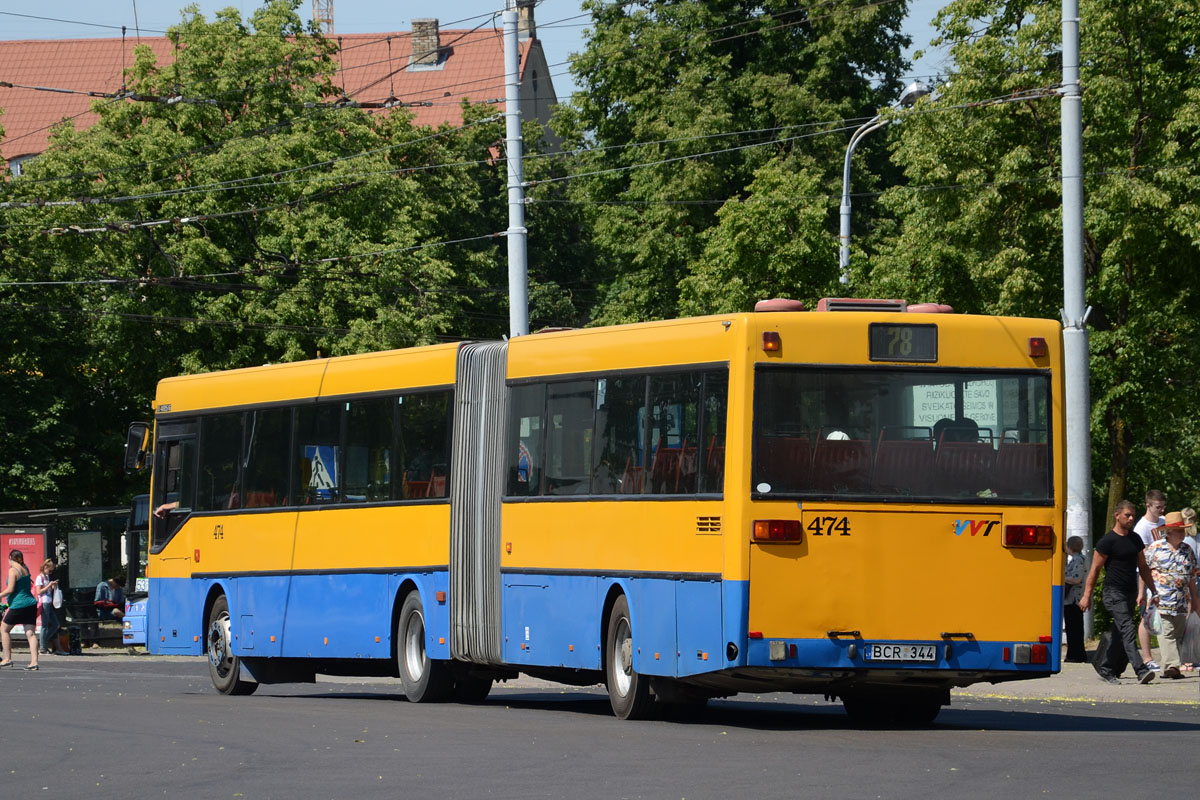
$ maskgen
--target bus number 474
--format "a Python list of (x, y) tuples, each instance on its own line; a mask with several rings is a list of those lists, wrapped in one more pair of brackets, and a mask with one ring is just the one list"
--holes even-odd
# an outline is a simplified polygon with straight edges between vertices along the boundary
[(847, 516), (840, 517), (826, 516), (824, 517), (814, 517), (811, 522), (806, 526), (812, 536), (832, 535), (850, 536), (850, 529)]

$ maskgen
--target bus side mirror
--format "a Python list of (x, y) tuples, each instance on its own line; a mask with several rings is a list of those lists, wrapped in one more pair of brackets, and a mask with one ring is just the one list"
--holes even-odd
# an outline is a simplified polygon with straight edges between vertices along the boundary
[(134, 422), (129, 426), (125, 448), (125, 468), (126, 472), (139, 471), (145, 468), (150, 447), (149, 446), (150, 424), (143, 422)]

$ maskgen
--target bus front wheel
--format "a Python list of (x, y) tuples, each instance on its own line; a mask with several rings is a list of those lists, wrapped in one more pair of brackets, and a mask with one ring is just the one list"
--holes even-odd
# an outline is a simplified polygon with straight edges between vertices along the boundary
[(633, 653), (632, 630), (627, 599), (622, 595), (616, 599), (608, 619), (605, 655), (605, 677), (611, 706), (615, 715), (621, 719), (644, 719), (649, 715), (655, 701), (650, 692), (649, 679), (640, 675), (633, 669)]
[(435, 702), (446, 699), (453, 687), (453, 676), (447, 663), (428, 658), (425, 646), (425, 628), (422, 604), (418, 593), (414, 591), (408, 594), (403, 603), (397, 625), (397, 657), (400, 676), (406, 697), (411, 702)]
[(259, 687), (257, 682), (245, 680), (241, 676), (241, 665), (239, 657), (234, 654), (232, 644), (232, 628), (226, 595), (220, 595), (214, 602), (208, 616), (207, 635), (207, 650), (211, 680), (214, 686), (222, 695), (250, 695)]

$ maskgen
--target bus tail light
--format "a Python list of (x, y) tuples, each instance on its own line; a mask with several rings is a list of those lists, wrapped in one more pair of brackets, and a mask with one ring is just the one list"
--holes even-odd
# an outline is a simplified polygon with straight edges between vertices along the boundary
[(802, 530), (799, 520), (756, 520), (753, 524), (753, 540), (757, 542), (799, 542), (802, 538)]
[(1005, 547), (1024, 548), (1053, 548), (1054, 532), (1052, 526), (1028, 525), (1007, 525), (1005, 529), (1004, 542)]

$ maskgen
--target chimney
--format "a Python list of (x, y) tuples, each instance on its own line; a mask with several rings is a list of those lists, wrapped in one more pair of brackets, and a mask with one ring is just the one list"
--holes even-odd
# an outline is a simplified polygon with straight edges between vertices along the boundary
[(537, 38), (534, 17), (534, 12), (535, 0), (517, 0), (518, 20), (518, 40), (523, 41)]
[(412, 52), (411, 57), (413, 65), (436, 65), (439, 60), (439, 49), (440, 45), (438, 23), (437, 19), (426, 18), (412, 20)]

